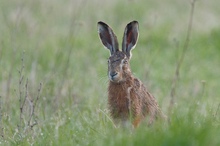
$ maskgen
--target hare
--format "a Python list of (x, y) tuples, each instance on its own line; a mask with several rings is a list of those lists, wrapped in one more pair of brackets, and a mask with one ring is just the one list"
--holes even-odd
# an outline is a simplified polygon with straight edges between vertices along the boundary
[(108, 91), (108, 102), (109, 106), (110, 114), (113, 119), (115, 123), (124, 123), (131, 120), (133, 127), (137, 127), (142, 120), (149, 116), (148, 126), (152, 124), (158, 115), (163, 116), (163, 114), (158, 106), (157, 102), (152, 94), (150, 94), (142, 82), (138, 79), (134, 77), (131, 71), (129, 62), (132, 56), (131, 51), (136, 45), (138, 38), (138, 21), (133, 21), (127, 24), (125, 28), (122, 45), (122, 49), (120, 52), (119, 48), (117, 38), (112, 29), (105, 23), (100, 21), (98, 24), (98, 31), (101, 41), (106, 48), (110, 50), (110, 56), (108, 60), (108, 76), (109, 80)]

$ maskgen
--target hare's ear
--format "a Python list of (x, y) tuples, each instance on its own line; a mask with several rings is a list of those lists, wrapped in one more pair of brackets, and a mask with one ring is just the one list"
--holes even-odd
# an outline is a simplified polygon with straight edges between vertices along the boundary
[(110, 50), (111, 55), (112, 55), (117, 51), (119, 50), (118, 45), (117, 37), (115, 35), (111, 28), (106, 24), (105, 23), (100, 21), (99, 23), (98, 21), (98, 32), (101, 40), (103, 44), (106, 48)]
[(137, 21), (133, 21), (129, 23), (128, 23), (126, 27), (125, 28), (123, 39), (122, 46), (122, 50), (130, 60), (131, 57), (133, 55), (131, 54), (131, 50), (135, 47), (138, 39), (138, 23)]

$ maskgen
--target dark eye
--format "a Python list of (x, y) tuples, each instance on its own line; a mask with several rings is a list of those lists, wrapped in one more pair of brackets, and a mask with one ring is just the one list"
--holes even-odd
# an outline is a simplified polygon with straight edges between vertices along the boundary
[(126, 60), (124, 60), (123, 63), (126, 64), (129, 62)]

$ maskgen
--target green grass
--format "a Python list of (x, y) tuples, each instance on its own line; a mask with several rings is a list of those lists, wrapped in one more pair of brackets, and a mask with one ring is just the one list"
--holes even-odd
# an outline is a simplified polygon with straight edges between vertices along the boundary
[[(75, 0), (71, 1), (55, 1), (43, 0), (33, 1), (23, 0), (19, 1), (13, 0), (2, 0), (0, 6), (0, 86), (0, 135), (0, 144), (5, 145), (91, 145), (99, 146), (106, 145), (124, 145), (128, 146), (139, 145), (190, 145), (195, 146), (220, 145), (220, 102), (219, 98), (220, 94), (220, 67), (220, 46), (219, 7), (220, 3), (216, 1), (197, 1), (195, 9), (191, 40), (184, 61), (180, 70), (180, 78), (176, 88), (175, 103), (170, 116), (170, 124), (159, 120), (149, 128), (144, 122), (138, 129), (126, 128), (115, 128), (107, 110), (107, 60), (109, 53), (102, 45), (97, 35), (97, 22), (101, 20), (111, 25), (121, 43), (124, 26), (130, 21), (139, 20), (140, 34), (138, 44), (132, 53), (131, 68), (136, 77), (141, 79), (157, 99), (164, 113), (168, 114), (171, 86), (178, 58), (180, 57), (185, 40), (190, 10), (190, 1), (171, 1), (135, 0), (131, 1), (127, 0), (119, 1), (115, 0), (104, 2), (100, 0), (88, 1)], [(31, 121), (32, 125), (36, 119), (37, 123), (32, 129), (26, 127), (30, 117), (30, 101), (36, 99), (41, 85), (40, 95), (35, 108), (35, 113)], [(20, 105), (19, 98), (24, 99), (26, 94), (28, 99), (25, 103), (22, 121), (20, 117)], [(23, 65), (23, 72), (19, 74)], [(18, 83), (23, 76), (22, 83)], [(28, 83), (26, 88), (27, 78)]]

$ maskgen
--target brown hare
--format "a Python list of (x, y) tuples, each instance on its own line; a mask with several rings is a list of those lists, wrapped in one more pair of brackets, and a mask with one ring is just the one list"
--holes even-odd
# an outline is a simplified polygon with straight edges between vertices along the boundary
[(129, 61), (132, 55), (131, 51), (135, 46), (137, 42), (138, 38), (138, 21), (133, 21), (127, 24), (125, 28), (122, 45), (122, 52), (119, 49), (117, 38), (112, 29), (105, 23), (100, 21), (98, 24), (98, 32), (101, 40), (103, 44), (106, 48), (110, 50), (110, 56), (108, 62), (108, 75), (109, 79), (108, 94), (108, 101), (110, 113), (115, 123), (124, 123), (130, 120), (135, 128), (137, 127), (142, 120), (147, 116), (149, 116), (148, 124), (150, 125), (154, 121), (157, 116), (163, 116), (163, 115), (153, 95), (148, 92), (148, 91), (141, 81), (133, 76), (130, 68)]

